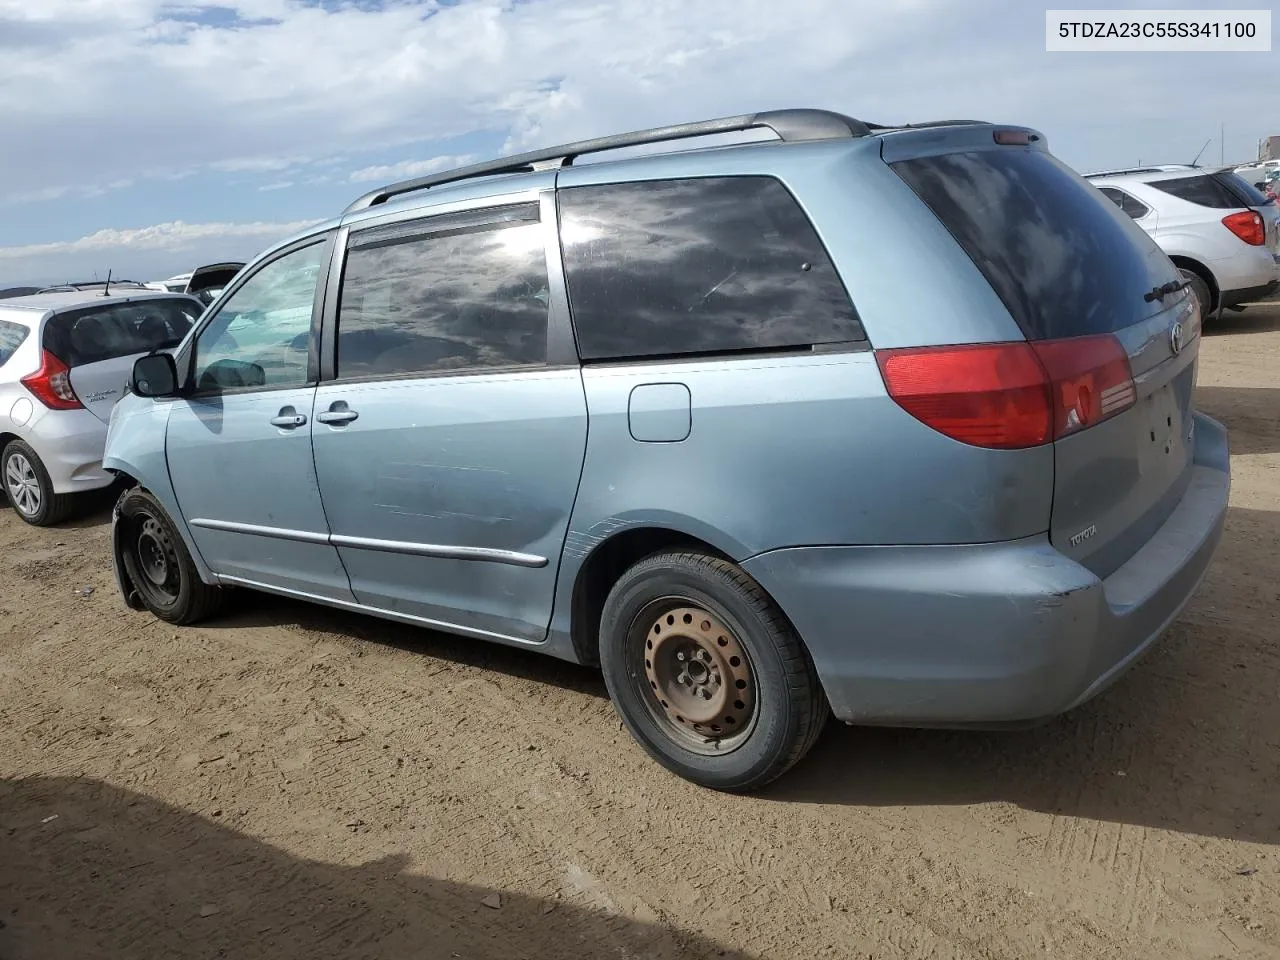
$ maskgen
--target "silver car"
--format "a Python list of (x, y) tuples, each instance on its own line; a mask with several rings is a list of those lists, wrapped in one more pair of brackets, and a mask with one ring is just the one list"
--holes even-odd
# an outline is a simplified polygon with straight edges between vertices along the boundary
[(155, 294), (125, 286), (84, 291), (74, 289), (0, 300), (0, 476), (5, 494), (20, 518), (34, 525), (50, 525), (66, 518), (75, 508), (77, 494), (109, 486), (115, 478), (101, 466), (110, 412), (125, 390), (135, 359), (157, 349), (178, 345), (204, 307), (192, 297)]
[[(177, 350), (137, 361), (131, 394), (115, 408), (104, 464), (130, 486), (115, 507), (112, 553), (125, 602), (179, 625), (213, 615), (231, 587), (253, 588), (599, 666), (622, 721), (657, 762), (698, 783), (728, 791), (756, 789), (784, 772), (810, 749), (831, 714), (845, 723), (996, 726), (1044, 719), (1094, 697), (1149, 649), (1189, 599), (1207, 569), (1224, 524), (1230, 477), (1224, 428), (1193, 410), (1201, 315), (1168, 257), (1120, 210), (1054, 157), (1037, 131), (968, 121), (885, 128), (829, 112), (798, 109), (684, 125), (543, 150), (383, 187), (247, 265)], [(763, 128), (776, 140), (676, 151), (673, 140)], [(641, 145), (664, 145), (664, 153), (574, 165), (574, 157)]]
[(1203, 169), (1182, 164), (1088, 174), (1088, 179), (1150, 235), (1175, 264), (1197, 298), (1204, 317), (1248, 302), (1269, 298), (1280, 286), (1280, 207), (1231, 169)]

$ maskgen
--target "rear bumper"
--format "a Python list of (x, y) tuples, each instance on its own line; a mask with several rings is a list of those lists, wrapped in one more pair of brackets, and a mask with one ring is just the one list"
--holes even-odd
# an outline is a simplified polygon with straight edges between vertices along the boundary
[(1041, 720), (1075, 707), (1108, 687), (1160, 637), (1187, 603), (1206, 572), (1224, 526), (1231, 478), (1225, 428), (1197, 413), (1193, 476), (1184, 496), (1165, 523), (1131, 559), (1104, 580), (1057, 552), (1044, 536), (1005, 543), (929, 547), (812, 547), (777, 550), (749, 559), (743, 565), (778, 601), (805, 640), (837, 718), (848, 722), (923, 726), (996, 725)]
[(49, 475), (56, 493), (63, 494), (99, 489), (110, 485), (115, 478), (103, 468), (102, 463), (108, 426), (91, 412), (82, 410), (46, 411), (31, 424), (25, 437), (41, 459)]
[(1231, 307), (1243, 303), (1253, 302), (1267, 299), (1280, 288), (1280, 279), (1273, 279), (1269, 282), (1255, 287), (1221, 291), (1222, 307)]

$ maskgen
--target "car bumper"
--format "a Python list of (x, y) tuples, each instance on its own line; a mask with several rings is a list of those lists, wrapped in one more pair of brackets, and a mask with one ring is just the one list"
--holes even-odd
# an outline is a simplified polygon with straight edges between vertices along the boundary
[(1280, 279), (1273, 279), (1269, 282), (1255, 287), (1222, 291), (1221, 298), (1223, 307), (1230, 307), (1245, 303), (1260, 301), (1270, 298), (1280, 287)]
[(1193, 476), (1185, 494), (1166, 522), (1129, 561), (1103, 580), (1055, 550), (1045, 537), (984, 545), (807, 547), (777, 550), (749, 559), (742, 564), (776, 599), (806, 642), (836, 717), (850, 723), (926, 726), (995, 726), (1043, 720), (1083, 703), (1111, 684), (1159, 638), (1188, 602), (1206, 572), (1225, 523), (1231, 473), (1224, 427), (1197, 413)]
[(26, 437), (44, 464), (56, 493), (63, 494), (99, 489), (110, 485), (115, 478), (103, 468), (102, 463), (108, 428), (106, 424), (87, 410), (48, 411), (33, 422)]

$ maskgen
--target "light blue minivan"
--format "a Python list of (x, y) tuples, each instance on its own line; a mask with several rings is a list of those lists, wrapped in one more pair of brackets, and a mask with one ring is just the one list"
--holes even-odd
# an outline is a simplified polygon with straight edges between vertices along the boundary
[[(972, 121), (882, 127), (821, 110), (787, 110), (651, 130), (543, 150), (383, 187), (246, 266), (177, 349), (142, 358), (112, 418), (105, 465), (129, 483), (114, 512), (114, 559), (127, 603), (181, 625), (210, 616), (233, 586), (268, 591), (601, 666), (615, 706), (640, 745), (673, 772), (719, 790), (757, 789), (800, 760), (832, 714), (845, 723), (989, 727), (1040, 721), (1091, 698), (1145, 652), (1183, 608), (1204, 575), (1223, 528), (1230, 478), (1225, 430), (1192, 409), (1201, 318), (1175, 267), (1132, 220), (1052, 155), (1036, 130)], [(774, 139), (698, 148), (696, 137), (763, 130)], [(656, 147), (649, 155), (607, 159), (607, 150)]]

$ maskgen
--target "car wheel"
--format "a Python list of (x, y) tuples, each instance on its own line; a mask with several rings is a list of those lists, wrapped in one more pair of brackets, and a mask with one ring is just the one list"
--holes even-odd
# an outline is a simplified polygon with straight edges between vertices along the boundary
[(743, 793), (765, 786), (799, 761), (816, 742), (830, 711), (813, 665), (793, 627), (767, 593), (738, 566), (719, 558), (694, 552), (669, 552), (648, 557), (627, 570), (613, 587), (605, 603), (600, 626), (600, 653), (604, 678), (615, 707), (635, 739), (658, 762), (687, 780), (716, 789)]
[(223, 599), (223, 591), (202, 581), (184, 542), (164, 509), (154, 496), (141, 488), (135, 487), (123, 493), (117, 507), (118, 521), (123, 527), (119, 551), (125, 571), (147, 609), (161, 620), (180, 625), (195, 623), (215, 614)]
[(47, 471), (35, 451), (24, 441), (12, 440), (0, 455), (0, 471), (6, 496), (18, 516), (27, 523), (37, 526), (50, 526), (63, 520), (72, 512), (75, 502), (75, 494), (56, 494)]
[(1179, 275), (1188, 285), (1197, 301), (1202, 324), (1209, 319), (1209, 313), (1212, 303), (1212, 296), (1208, 285), (1202, 277), (1195, 273), (1186, 269), (1178, 268)]

